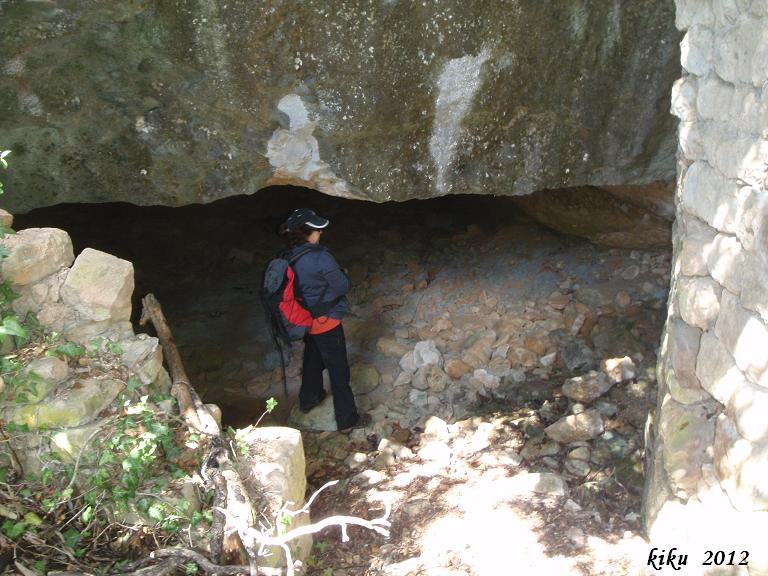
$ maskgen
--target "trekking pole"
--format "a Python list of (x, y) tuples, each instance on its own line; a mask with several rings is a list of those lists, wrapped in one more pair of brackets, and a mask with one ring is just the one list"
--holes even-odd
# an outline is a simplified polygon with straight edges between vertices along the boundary
[(271, 331), (274, 343), (280, 356), (281, 369), (282, 373), (282, 377), (285, 397), (288, 398), (287, 379), (287, 369), (285, 356), (284, 352), (283, 347), (277, 333), (274, 327)]

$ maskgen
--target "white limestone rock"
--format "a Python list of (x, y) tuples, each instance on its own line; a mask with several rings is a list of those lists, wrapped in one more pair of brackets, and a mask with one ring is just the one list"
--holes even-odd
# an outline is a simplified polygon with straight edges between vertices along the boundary
[[(763, 68), (766, 54), (766, 44), (768, 44), (768, 30), (762, 21), (755, 19), (745, 19), (734, 22), (738, 15), (734, 9), (726, 16), (719, 18), (721, 24), (727, 20), (728, 24), (719, 35), (717, 45), (719, 49), (714, 51), (713, 64), (718, 75), (726, 81), (734, 83), (752, 84), (759, 87), (766, 78), (766, 72)], [(723, 1), (715, 3), (715, 6), (723, 5)]]
[(768, 259), (765, 260), (753, 253), (747, 253), (742, 261), (741, 282), (741, 301), (743, 306), (749, 310), (756, 312), (764, 322), (768, 323)]
[(727, 405), (736, 389), (745, 383), (746, 379), (744, 375), (735, 364), (733, 357), (714, 333), (706, 332), (702, 335), (696, 367), (696, 374), (703, 388), (722, 404)]
[(134, 338), (120, 342), (119, 345), (122, 351), (121, 358), (122, 363), (138, 375), (143, 384), (147, 385), (155, 381), (163, 367), (163, 353), (158, 339), (144, 334), (139, 334)]
[(443, 364), (443, 357), (441, 353), (437, 348), (434, 340), (427, 340), (416, 343), (414, 350), (414, 364), (417, 369), (429, 365), (433, 364), (442, 368)]
[(663, 442), (662, 448), (663, 464), (677, 497), (686, 498), (693, 496), (701, 478), (701, 466), (711, 462), (711, 452), (714, 439), (715, 423), (708, 413), (704, 404), (685, 405), (667, 397), (661, 406), (658, 426)]
[(717, 475), (734, 506), (740, 511), (756, 511), (768, 509), (768, 483), (764, 482), (768, 474), (768, 444), (751, 442), (740, 435), (734, 422), (724, 414), (720, 414), (717, 420), (714, 449), (714, 457)]
[(755, 315), (742, 308), (738, 298), (726, 290), (721, 296), (721, 310), (715, 328), (715, 333), (734, 357), (737, 366), (754, 382), (768, 389), (768, 327)]
[(707, 266), (707, 258), (717, 232), (712, 228), (696, 218), (683, 215), (684, 229), (679, 260), (682, 273), (687, 276), (705, 276), (709, 274)]
[(731, 115), (736, 104), (736, 89), (734, 85), (723, 81), (715, 75), (698, 79), (698, 91), (696, 105), (702, 120), (714, 120), (723, 121), (728, 120)]
[(745, 381), (731, 396), (728, 405), (727, 414), (735, 424), (740, 434), (745, 438), (753, 442), (768, 443), (768, 390)]
[[(248, 492), (252, 494), (263, 494), (266, 510), (259, 511), (269, 518), (273, 518), (284, 505), (291, 510), (298, 510), (303, 506), (306, 490), (306, 466), (301, 433), (297, 430), (285, 427), (249, 427), (244, 430), (244, 441), (249, 447), (248, 457), (238, 459), (237, 468)], [(289, 542), (293, 558), (303, 560), (309, 555), (312, 544), (311, 534)], [(282, 551), (275, 550), (265, 563), (272, 567), (285, 566), (285, 559)], [(295, 529), (310, 524), (309, 514), (294, 515), (290, 529)]]
[(681, 320), (672, 318), (668, 321), (662, 345), (662, 361), (660, 365), (661, 372), (672, 396), (680, 403), (689, 404), (705, 399), (706, 394), (702, 388), (696, 374), (696, 365), (702, 333), (700, 329), (689, 325)]
[(733, 209), (723, 209), (723, 204), (737, 206), (740, 189), (737, 183), (728, 179), (706, 162), (700, 161), (690, 166), (687, 170), (683, 181), (681, 199), (683, 209), (699, 218), (714, 228), (723, 232), (735, 233), (739, 219), (739, 213)]
[(696, 120), (698, 115), (696, 107), (697, 89), (697, 79), (693, 76), (686, 76), (677, 80), (673, 86), (671, 99), (672, 103), (670, 113), (684, 121), (692, 121)]
[(720, 284), (707, 277), (699, 277), (695, 278), (680, 278), (677, 283), (677, 289), (678, 309), (684, 321), (689, 324), (705, 331), (713, 327), (719, 313), (719, 304), (722, 288)]
[(708, 27), (713, 25), (715, 21), (714, 14), (712, 8), (712, 0), (676, 0), (676, 26), (682, 30), (690, 28), (696, 25)]
[(566, 381), (562, 388), (563, 394), (569, 398), (576, 401), (589, 403), (595, 400), (610, 390), (614, 383), (604, 372), (590, 371), (588, 374), (571, 378)]
[(707, 267), (712, 277), (729, 290), (735, 294), (741, 294), (743, 260), (745, 255), (740, 242), (735, 236), (719, 234), (715, 238), (707, 258)]
[(9, 250), (9, 254), (0, 264), (0, 273), (4, 279), (18, 286), (28, 285), (38, 281), (72, 264), (74, 257), (71, 239), (65, 231), (52, 228), (29, 228), (7, 236), (0, 240), (0, 244), (4, 246)]
[(523, 472), (512, 477), (505, 482), (505, 494), (512, 496), (518, 496), (532, 494), (536, 494), (557, 497), (563, 497), (567, 495), (568, 491), (566, 483), (562, 477), (553, 473), (527, 473)]
[(86, 248), (77, 258), (61, 290), (61, 296), (64, 303), (74, 308), (83, 318), (94, 321), (103, 321), (116, 322), (129, 320), (131, 313), (131, 298), (134, 288), (133, 265), (129, 262), (103, 252)]
[(619, 383), (634, 380), (637, 376), (637, 368), (632, 358), (628, 356), (612, 358), (604, 359), (601, 363), (601, 369), (613, 383)]
[(604, 426), (601, 414), (593, 409), (589, 409), (577, 414), (564, 417), (544, 429), (549, 438), (562, 444), (568, 444), (578, 441), (590, 440), (602, 434), (604, 430)]
[(711, 30), (700, 26), (694, 26), (688, 30), (681, 43), (681, 64), (691, 74), (703, 76), (713, 67), (713, 40), (714, 36)]

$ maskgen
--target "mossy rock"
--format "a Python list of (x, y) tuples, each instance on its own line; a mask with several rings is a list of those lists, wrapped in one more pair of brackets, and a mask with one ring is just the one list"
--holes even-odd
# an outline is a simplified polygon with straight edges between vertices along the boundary
[(76, 427), (91, 421), (103, 410), (113, 402), (124, 387), (124, 383), (110, 379), (100, 379), (92, 378), (73, 382), (72, 386), (50, 402), (6, 407), (2, 415), (6, 421), (22, 425), (26, 424), (32, 429), (38, 429), (42, 428), (51, 429)]

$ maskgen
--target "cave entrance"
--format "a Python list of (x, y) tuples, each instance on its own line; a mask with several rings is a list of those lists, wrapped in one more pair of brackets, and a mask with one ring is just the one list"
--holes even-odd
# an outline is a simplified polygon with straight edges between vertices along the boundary
[[(541, 424), (572, 407), (559, 393), (565, 379), (586, 374), (608, 358), (630, 357), (635, 376), (600, 400), (599, 408), (623, 435), (639, 440), (645, 415), (654, 402), (654, 369), (666, 302), (670, 253), (665, 250), (644, 251), (601, 247), (575, 237), (558, 234), (523, 216), (511, 198), (456, 196), (379, 205), (330, 197), (307, 189), (285, 186), (265, 188), (255, 195), (178, 208), (136, 206), (124, 204), (60, 205), (17, 216), (17, 227), (52, 226), (68, 230), (78, 251), (91, 246), (134, 262), (136, 282), (134, 316), (138, 314), (140, 296), (155, 292), (170, 322), (190, 377), (205, 400), (221, 405), (226, 425), (244, 425), (257, 419), (270, 395), (281, 401), (274, 420), (285, 422), (299, 384), (300, 344), (288, 369), (290, 400), (283, 399), (279, 357), (271, 341), (257, 295), (264, 263), (282, 248), (275, 229), (294, 206), (310, 206), (332, 221), (323, 240), (353, 277), (352, 312), (345, 322), (353, 383), (361, 408), (401, 427), (420, 426), (430, 413), (452, 421), (471, 415), (478, 405), (497, 402), (540, 409)], [(446, 376), (415, 377), (403, 372), (399, 361), (417, 342), (432, 340), (442, 355)]]

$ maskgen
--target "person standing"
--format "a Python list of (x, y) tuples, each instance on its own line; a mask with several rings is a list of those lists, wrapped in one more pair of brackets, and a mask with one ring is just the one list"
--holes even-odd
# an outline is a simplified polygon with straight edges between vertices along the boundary
[(358, 412), (353, 392), (350, 386), (350, 373), (342, 320), (349, 309), (346, 295), (351, 288), (351, 280), (328, 249), (320, 244), (321, 235), (330, 222), (308, 208), (300, 208), (293, 211), (286, 221), (280, 226), (279, 235), (287, 242), (289, 250), (285, 258), (290, 259), (303, 252), (292, 264), (296, 277), (295, 294), (302, 299), (302, 304), (312, 315), (312, 324), (304, 339), (305, 345), (302, 368), (302, 381), (299, 393), (299, 408), (306, 413), (322, 402), (326, 395), (323, 385), (322, 373), (325, 368), (329, 372), (335, 417), (338, 430), (345, 433), (366, 423)]

